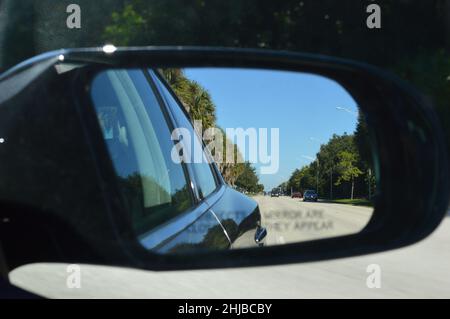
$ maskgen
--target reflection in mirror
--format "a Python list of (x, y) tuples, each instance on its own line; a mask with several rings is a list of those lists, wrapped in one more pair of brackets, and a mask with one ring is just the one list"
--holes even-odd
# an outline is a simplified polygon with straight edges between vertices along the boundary
[(313, 74), (266, 70), (218, 68), (188, 68), (184, 69), (136, 70), (112, 70), (101, 72), (93, 81), (91, 95), (101, 130), (116, 172), (132, 225), (142, 245), (151, 250), (161, 253), (190, 253), (198, 251), (276, 245), (321, 239), (358, 233), (366, 226), (372, 214), (372, 200), (377, 191), (368, 131), (363, 114), (350, 94), (338, 83), (325, 77)]

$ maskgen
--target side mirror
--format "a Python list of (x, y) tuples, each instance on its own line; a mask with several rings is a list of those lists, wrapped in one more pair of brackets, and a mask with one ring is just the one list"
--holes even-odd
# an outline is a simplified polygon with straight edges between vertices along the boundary
[[(253, 266), (321, 260), (378, 252), (415, 243), (430, 234), (444, 217), (448, 203), (448, 163), (441, 131), (432, 108), (417, 91), (390, 74), (369, 65), (329, 57), (283, 52), (239, 49), (160, 47), (118, 49), (108, 46), (101, 49), (73, 49), (47, 53), (23, 63), (0, 77), (0, 154), (4, 165), (0, 166), (0, 206), (0, 217), (11, 222), (0, 224), (0, 239), (7, 259), (13, 268), (28, 262), (79, 262), (126, 266), (152, 270)], [(46, 251), (25, 256), (16, 253), (23, 250)]]

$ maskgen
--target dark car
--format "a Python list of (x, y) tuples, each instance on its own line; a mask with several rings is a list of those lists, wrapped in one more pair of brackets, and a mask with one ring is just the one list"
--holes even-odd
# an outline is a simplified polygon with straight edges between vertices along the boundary
[[(260, 246), (266, 231), (260, 226), (261, 216), (256, 202), (226, 184), (215, 164), (205, 160), (200, 163), (186, 161), (174, 162), (171, 152), (176, 142), (170, 138), (174, 128), (183, 128), (190, 132), (194, 144), (198, 145), (206, 160), (209, 156), (201, 140), (195, 133), (189, 117), (177, 98), (159, 73), (150, 69), (127, 69), (102, 71), (95, 76), (87, 93), (83, 87), (70, 86), (74, 79), (87, 76), (82, 64), (66, 67), (62, 62), (58, 67), (46, 68), (47, 59), (23, 64), (0, 79), (3, 86), (11, 85), (18, 89), (2, 94), (0, 112), (1, 135), (8, 138), (0, 149), (4, 169), (0, 169), (0, 192), (6, 198), (11, 198), (37, 209), (23, 220), (32, 224), (31, 219), (39, 220), (39, 213), (50, 216), (56, 223), (62, 214), (69, 222), (70, 233), (88, 243), (92, 241), (114, 241), (114, 230), (99, 229), (94, 223), (114, 218), (121, 227), (130, 226), (144, 248), (161, 253), (228, 249), (238, 242), (240, 247)], [(19, 79), (21, 74), (26, 73), (34, 69), (31, 77)], [(100, 160), (111, 165), (97, 166)], [(42, 232), (37, 224), (33, 231)], [(86, 225), (85, 220), (90, 220), (93, 225)], [(27, 249), (32, 250), (32, 245), (27, 245)], [(63, 226), (53, 228), (59, 231)], [(18, 242), (21, 236), (17, 230)]]
[(301, 192), (294, 192), (291, 194), (291, 198), (301, 198), (302, 196)]
[(281, 190), (279, 188), (276, 188), (272, 189), (271, 193), (271, 197), (279, 197), (281, 194)]
[(318, 200), (318, 196), (316, 192), (317, 191), (311, 190), (307, 190), (304, 192), (303, 201), (312, 201), (317, 202)]

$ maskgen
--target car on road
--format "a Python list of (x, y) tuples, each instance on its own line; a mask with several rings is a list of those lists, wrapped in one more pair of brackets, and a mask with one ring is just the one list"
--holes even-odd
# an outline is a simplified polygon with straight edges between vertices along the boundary
[(317, 202), (318, 200), (318, 194), (313, 190), (306, 190), (304, 193), (303, 200), (304, 202), (308, 201), (312, 201)]
[(291, 194), (291, 198), (301, 198), (302, 196), (301, 192), (294, 192)]
[(277, 197), (281, 196), (281, 190), (279, 188), (276, 188), (272, 189), (272, 190), (270, 194), (271, 194), (271, 197)]

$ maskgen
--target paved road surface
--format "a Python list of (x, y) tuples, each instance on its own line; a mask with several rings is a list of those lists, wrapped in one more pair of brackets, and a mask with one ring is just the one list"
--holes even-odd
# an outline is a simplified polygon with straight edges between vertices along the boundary
[(284, 196), (279, 197), (261, 196), (255, 196), (254, 198), (258, 203), (260, 208), (262, 219), (262, 224), (268, 229), (268, 235), (266, 239), (266, 244), (271, 245), (288, 243), (346, 235), (359, 232), (368, 223), (373, 211), (371, 207), (356, 206), (340, 204), (320, 202), (304, 202), (296, 197), (295, 199)]
[[(28, 265), (15, 270), (10, 275), (12, 282), (19, 286), (48, 297), (83, 298), (305, 298), (450, 298), (450, 218), (446, 217), (438, 230), (425, 240), (412, 246), (392, 251), (365, 256), (320, 262), (290, 265), (239, 269), (170, 272), (153, 272), (107, 267), (81, 265), (81, 289), (69, 289), (66, 285), (67, 274), (65, 264), (40, 264)], [(381, 267), (381, 289), (370, 289), (366, 286), (367, 266), (374, 263)]]

